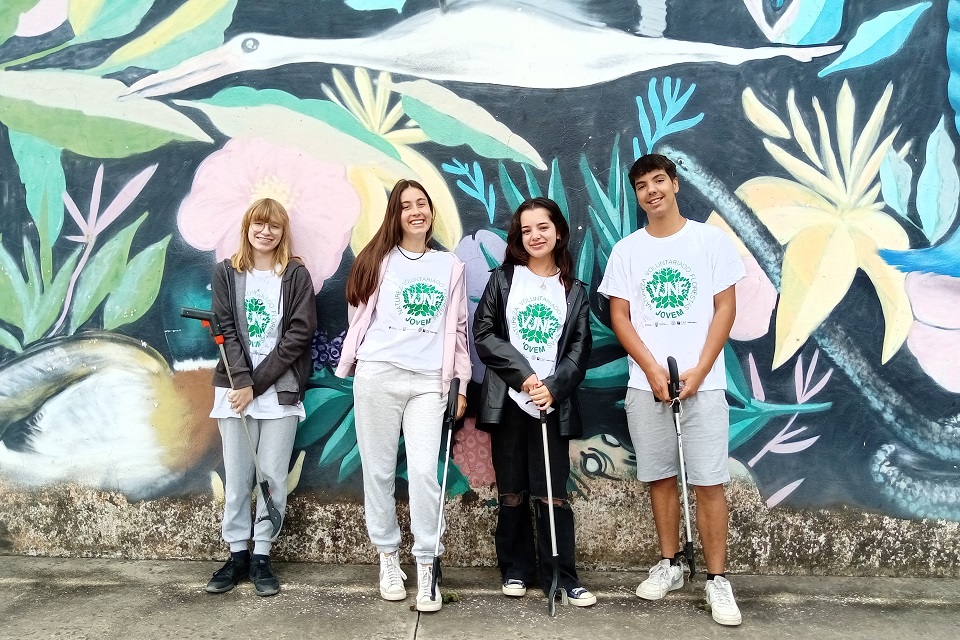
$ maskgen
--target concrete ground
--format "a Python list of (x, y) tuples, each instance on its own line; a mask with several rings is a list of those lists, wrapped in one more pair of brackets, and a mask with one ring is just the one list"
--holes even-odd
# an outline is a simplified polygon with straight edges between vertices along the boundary
[[(533, 590), (522, 600), (501, 596), (496, 569), (447, 568), (443, 591), (460, 596), (437, 613), (423, 615), (411, 610), (416, 578), (407, 581), (411, 594), (405, 602), (385, 602), (378, 595), (375, 566), (277, 564), (283, 591), (275, 597), (258, 598), (247, 581), (225, 595), (205, 594), (203, 585), (220, 563), (176, 561), (133, 561), (0, 556), (0, 638), (112, 639), (176, 640), (185, 639), (413, 639), (612, 639), (789, 638), (954, 638), (960, 625), (960, 579), (927, 579), (730, 576), (745, 622), (738, 628), (719, 627), (702, 608), (703, 576), (659, 602), (640, 601), (633, 592), (642, 576), (636, 573), (582, 572), (581, 579), (600, 599), (593, 608), (558, 607), (558, 617), (548, 618), (544, 597)], [(412, 566), (404, 568), (408, 576), (415, 576)]]

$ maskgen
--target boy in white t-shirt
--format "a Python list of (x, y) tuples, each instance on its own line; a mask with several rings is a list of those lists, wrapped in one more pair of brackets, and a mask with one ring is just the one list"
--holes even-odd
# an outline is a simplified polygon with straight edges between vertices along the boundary
[(684, 435), (684, 454), (687, 477), (696, 494), (697, 523), (707, 567), (706, 598), (716, 622), (726, 625), (740, 625), (741, 616), (725, 573), (728, 514), (723, 484), (728, 481), (728, 408), (725, 397), (726, 380), (722, 351), (737, 313), (734, 285), (746, 272), (731, 240), (720, 229), (682, 217), (675, 197), (679, 189), (675, 163), (660, 154), (648, 154), (637, 160), (628, 174), (640, 206), (647, 213), (648, 225), (618, 242), (611, 253), (599, 292), (610, 300), (611, 326), (629, 356), (629, 380), (625, 403), (628, 425), (636, 453), (638, 479), (648, 483), (662, 558), (637, 589), (637, 596), (654, 601), (683, 586), (683, 569), (679, 562), (680, 500), (677, 483), (679, 464), (677, 439), (669, 403), (667, 357), (676, 357), (680, 372)]

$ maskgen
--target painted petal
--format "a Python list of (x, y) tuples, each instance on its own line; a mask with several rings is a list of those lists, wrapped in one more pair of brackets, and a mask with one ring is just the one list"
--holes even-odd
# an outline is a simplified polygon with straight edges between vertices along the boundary
[(859, 135), (852, 157), (852, 169), (851, 173), (855, 176), (863, 172), (869, 158), (875, 151), (882, 127), (885, 115), (891, 99), (894, 84), (888, 83), (881, 97), (878, 101), (868, 121)]
[(776, 324), (776, 343), (773, 365), (774, 370), (785, 363), (803, 344), (846, 294), (857, 270), (857, 263), (854, 243), (845, 227), (839, 224), (827, 224), (805, 229), (797, 234), (787, 247), (784, 256), (782, 286)]
[(886, 363), (900, 348), (907, 337), (913, 320), (908, 297), (905, 288), (905, 274), (887, 264), (877, 254), (877, 247), (872, 238), (857, 230), (852, 235), (856, 248), (859, 265), (873, 282), (883, 312), (885, 323), (881, 362)]
[(63, 24), (67, 19), (67, 8), (69, 0), (41, 0), (31, 9), (20, 16), (15, 36), (26, 38), (48, 33)]
[(768, 176), (749, 180), (736, 190), (736, 194), (752, 209), (782, 244), (788, 243), (797, 233), (811, 226), (827, 224), (837, 220), (833, 205), (817, 193), (805, 186), (789, 180)]
[(155, 164), (143, 170), (131, 179), (120, 191), (99, 217), (96, 226), (95, 233), (99, 233), (111, 224), (138, 196), (159, 166)]
[(960, 278), (942, 275), (911, 272), (906, 276), (906, 290), (915, 316), (917, 320), (932, 327), (955, 330), (960, 328)]
[(806, 155), (819, 169), (823, 170), (823, 164), (820, 159), (813, 142), (809, 131), (795, 102), (795, 92), (792, 87), (788, 93), (787, 105), (793, 132), (798, 144)]
[(845, 178), (849, 181), (851, 172), (854, 126), (854, 117), (856, 109), (856, 104), (848, 81), (844, 80), (837, 99), (836, 112), (836, 133), (841, 164)]
[(350, 167), (348, 171), (348, 178), (360, 196), (361, 204), (361, 214), (352, 231), (351, 246), (353, 253), (357, 255), (376, 233), (382, 224), (388, 200), (383, 182), (374, 171), (367, 167)]
[(846, 198), (845, 192), (832, 182), (824, 175), (806, 163), (796, 158), (775, 144), (764, 138), (763, 144), (772, 157), (798, 180), (814, 190), (838, 203), (844, 202)]
[(909, 239), (905, 231), (894, 218), (887, 214), (867, 208), (853, 211), (848, 213), (843, 216), (844, 221), (859, 232), (870, 238), (876, 247), (885, 249), (904, 250), (909, 249)]
[(909, 348), (926, 374), (932, 378), (943, 388), (954, 393), (960, 393), (960, 359), (953, 357), (944, 357), (944, 354), (951, 354), (960, 353), (960, 331), (942, 329), (930, 326), (920, 322), (915, 322), (911, 329), (907, 342)]
[[(767, 334), (769, 330), (771, 317), (777, 301), (777, 291), (754, 257), (749, 255), (743, 258), (747, 275), (735, 284), (737, 314), (729, 337), (735, 340), (747, 341), (759, 338)], [(757, 383), (754, 387), (755, 398), (757, 391)]]
[(740, 99), (743, 104), (743, 112), (754, 126), (769, 136), (776, 138), (790, 138), (790, 131), (780, 118), (760, 100), (749, 86), (743, 92)]
[(817, 119), (820, 139), (821, 155), (826, 167), (826, 175), (831, 182), (837, 185), (843, 185), (843, 178), (837, 163), (837, 159), (832, 146), (829, 127), (823, 110), (817, 97), (812, 98), (812, 105)]

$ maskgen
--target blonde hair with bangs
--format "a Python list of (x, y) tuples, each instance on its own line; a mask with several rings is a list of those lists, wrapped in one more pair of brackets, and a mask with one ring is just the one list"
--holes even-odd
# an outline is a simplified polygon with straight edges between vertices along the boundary
[(252, 223), (259, 222), (280, 226), (282, 233), (280, 241), (274, 252), (274, 260), (277, 267), (277, 273), (284, 272), (292, 255), (292, 245), (289, 230), (289, 217), (283, 205), (271, 198), (262, 198), (253, 203), (245, 213), (241, 223), (240, 250), (231, 257), (231, 264), (239, 273), (253, 268), (253, 248), (248, 238), (249, 230)]

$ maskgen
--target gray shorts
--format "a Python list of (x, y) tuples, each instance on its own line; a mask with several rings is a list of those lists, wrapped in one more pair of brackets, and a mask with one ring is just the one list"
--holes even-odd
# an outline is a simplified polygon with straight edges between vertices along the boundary
[[(709, 486), (726, 483), (730, 480), (728, 462), (729, 409), (723, 390), (699, 391), (683, 402), (680, 419), (687, 479), (690, 485)], [(654, 402), (652, 392), (628, 388), (625, 403), (628, 426), (636, 454), (638, 479), (644, 483), (679, 475), (679, 461), (677, 437), (671, 406), (661, 402)]]

